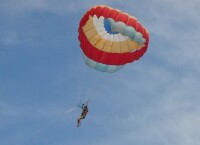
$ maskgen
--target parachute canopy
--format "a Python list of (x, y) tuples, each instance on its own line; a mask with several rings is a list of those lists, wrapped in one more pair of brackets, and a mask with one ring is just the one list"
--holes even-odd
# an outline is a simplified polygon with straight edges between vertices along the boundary
[(120, 11), (107, 6), (100, 5), (93, 7), (87, 11), (82, 18), (79, 25), (79, 35), (78, 37), (80, 42), (80, 46), (83, 52), (86, 64), (90, 67), (95, 69), (99, 71), (108, 72), (114, 72), (118, 70), (123, 67), (126, 63), (130, 63), (134, 61), (139, 59), (146, 51), (148, 47), (149, 37), (148, 31), (145, 27), (140, 24), (136, 18)]

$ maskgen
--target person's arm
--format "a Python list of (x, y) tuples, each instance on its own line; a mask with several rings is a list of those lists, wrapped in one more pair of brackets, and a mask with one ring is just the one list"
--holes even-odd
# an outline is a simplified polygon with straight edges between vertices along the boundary
[(77, 106), (83, 109), (84, 104), (80, 105)]
[(83, 103), (81, 108), (84, 109), (85, 103), (84, 105)]

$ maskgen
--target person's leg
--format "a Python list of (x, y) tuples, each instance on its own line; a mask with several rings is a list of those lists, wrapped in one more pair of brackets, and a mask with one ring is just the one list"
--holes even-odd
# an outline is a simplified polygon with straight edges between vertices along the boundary
[(78, 118), (77, 121), (77, 126), (78, 128), (81, 124), (80, 120), (82, 119)]

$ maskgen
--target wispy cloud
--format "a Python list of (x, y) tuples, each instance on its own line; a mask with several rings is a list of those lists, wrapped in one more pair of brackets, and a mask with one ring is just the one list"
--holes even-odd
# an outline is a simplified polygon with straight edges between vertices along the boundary
[[(31, 69), (20, 75), (13, 75), (20, 77), (17, 79), (26, 82), (21, 84), (17, 82), (12, 86), (6, 85), (16, 92), (9, 91), (9, 94), (14, 94), (12, 98), (18, 96), (21, 100), (30, 95), (30, 92), (38, 92), (39, 97), (34, 99), (38, 103), (30, 104), (25, 100), (25, 105), (17, 104), (16, 102), (8, 103), (5, 98), (1, 98), (0, 109), (0, 115), (3, 116), (1, 128), (11, 128), (10, 125), (14, 125), (18, 122), (30, 124), (27, 120), (31, 120), (33, 122), (38, 119), (50, 120), (63, 110), (64, 102), (58, 104), (60, 97), (66, 95), (67, 104), (74, 104), (73, 100), (78, 100), (81, 95), (90, 95), (94, 98), (89, 107), (89, 113), (81, 130), (69, 129), (68, 128), (61, 133), (64, 137), (59, 138), (60, 144), (68, 143), (73, 145), (79, 143), (82, 138), (81, 144), (109, 145), (113, 144), (118, 145), (124, 144), (129, 145), (135, 144), (140, 145), (195, 145), (199, 143), (200, 128), (198, 124), (200, 120), (199, 93), (200, 51), (198, 42), (200, 34), (199, 0), (168, 0), (160, 1), (156, 0), (152, 1), (147, 0), (134, 2), (132, 0), (122, 1), (113, 0), (109, 1), (104, 0), (100, 1), (57, 0), (44, 0), (26, 1), (2, 0), (0, 4), (1, 17), (8, 18), (13, 21), (17, 26), (12, 29), (7, 30), (0, 34), (1, 43), (14, 46), (20, 42), (22, 45), (34, 42), (41, 40), (43, 44), (39, 53), (35, 53), (29, 61), (35, 64), (29, 68), (38, 67), (37, 71)], [(81, 16), (87, 9), (96, 4), (106, 4), (117, 8), (136, 16), (149, 29), (150, 35), (150, 44), (149, 49), (142, 59), (132, 64), (126, 66), (118, 72), (114, 74), (108, 74), (96, 72), (88, 68), (87, 72), (83, 63), (78, 63), (77, 58), (83, 61), (83, 58), (78, 58), (81, 52), (74, 54), (78, 47), (77, 40), (73, 41), (72, 37), (76, 39), (77, 29), (69, 32), (74, 24), (63, 21), (68, 29), (65, 33), (69, 33), (70, 38), (67, 42), (67, 36), (62, 33), (51, 33), (52, 30), (60, 28), (60, 24), (54, 22), (50, 27), (50, 23), (38, 23), (37, 19), (28, 26), (23, 26), (19, 29), (23, 31), (23, 36), (18, 29), (19, 25), (30, 23), (26, 21), (32, 19), (32, 12), (45, 12), (44, 16), (39, 19), (49, 18), (49, 22), (57, 21), (58, 14), (63, 16), (59, 19), (64, 19), (66, 14), (69, 21), (73, 19), (74, 14)], [(14, 88), (16, 84), (21, 85), (20, 92), (28, 84), (32, 84), (28, 90), (21, 97), (18, 89)], [(45, 101), (40, 103), (40, 91), (47, 95), (52, 89), (56, 95), (49, 94), (51, 98), (43, 96)], [(38, 81), (35, 82), (29, 79), (25, 80), (19, 76), (26, 75), (29, 73), (28, 77), (37, 77)], [(53, 71), (57, 71), (46, 78), (41, 86), (38, 86), (39, 80)], [(49, 51), (49, 46), (56, 45), (56, 51)], [(66, 44), (71, 41), (69, 45), (65, 46), (68, 51), (63, 51), (63, 44)], [(21, 23), (15, 19), (22, 14)], [(72, 127), (76, 122), (76, 117), (73, 116)], [(28, 56), (33, 52), (20, 52)], [(26, 57), (18, 63), (28, 62)], [(45, 13), (53, 13), (50, 19)], [(11, 55), (11, 57), (15, 56), (17, 61), (19, 57), (16, 55)], [(22, 129), (22, 132), (27, 133), (27, 129)], [(42, 32), (48, 34), (40, 37)], [(63, 39), (57, 36), (63, 34)], [(26, 38), (33, 40), (28, 42)], [(47, 141), (46, 144), (54, 144)], [(34, 98), (34, 95), (27, 98)], [(33, 16), (38, 18), (38, 14)], [(58, 32), (63, 32), (64, 28)], [(11, 58), (6, 58), (9, 62)], [(56, 67), (60, 63), (61, 67)], [(6, 96), (7, 91), (3, 91)], [(30, 66), (28, 64), (22, 66)], [(68, 136), (67, 141), (65, 136)]]
[[(194, 77), (190, 76), (186, 76), (180, 80), (171, 78), (170, 75), (163, 78), (159, 81), (160, 75), (161, 77), (164, 71), (158, 71), (153, 77), (151, 77), (153, 74), (148, 75), (149, 79), (145, 77), (144, 73), (138, 76), (138, 78), (144, 78), (137, 81), (136, 83), (129, 81), (128, 82), (116, 81), (116, 83), (122, 83), (120, 86), (125, 86), (118, 90), (119, 92), (123, 90), (125, 92), (130, 91), (127, 93), (120, 93), (114, 97), (118, 98), (122, 98), (119, 104), (112, 105), (117, 99), (110, 100), (111, 102), (110, 107), (117, 112), (113, 113), (111, 118), (105, 114), (105, 118), (101, 119), (102, 116), (98, 119), (100, 123), (104, 120), (110, 120), (105, 122), (107, 127), (105, 132), (107, 136), (103, 139), (97, 140), (98, 145), (120, 144), (124, 143), (125, 144), (131, 145), (132, 143), (141, 145), (146, 144), (152, 144), (157, 145), (162, 144), (166, 145), (170, 144), (177, 145), (193, 145), (198, 144), (199, 140), (198, 136), (200, 133), (200, 129), (197, 125), (200, 119), (200, 109), (199, 105), (200, 100), (198, 96), (198, 87), (200, 84)], [(125, 75), (123, 76), (124, 80), (128, 80)], [(168, 85), (164, 84), (169, 81)], [(98, 123), (99, 126), (104, 124)], [(127, 107), (123, 106), (127, 105)]]
[(3, 37), (1, 38), (0, 39), (1, 43), (7, 45), (8, 46), (12, 46), (17, 44), (19, 40), (18, 39), (19, 37), (17, 33), (9, 31), (10, 32), (5, 32), (5, 33), (3, 36), (1, 33), (0, 37)]
[[(200, 29), (200, 24), (199, 11), (197, 7), (200, 2), (195, 0), (189, 2), (187, 1), (163, 1), (161, 2), (155, 1), (144, 7), (147, 9), (148, 18), (146, 18), (150, 33), (155, 34), (161, 41), (162, 39), (167, 42), (165, 43), (157, 41), (151, 43), (157, 44), (158, 48), (154, 48), (160, 56), (164, 59), (169, 63), (175, 66), (187, 66), (194, 69), (199, 71), (199, 66), (197, 65), (199, 61), (200, 50), (198, 46), (198, 42)], [(146, 8), (150, 5), (150, 9)]]
[(43, 11), (57, 13), (63, 14), (61, 13), (76, 12), (85, 9), (87, 9), (92, 6), (94, 5), (103, 4), (124, 4), (120, 1), (112, 1), (114, 0), (107, 1), (105, 0), (101, 1), (93, 0), (86, 1), (70, 0), (64, 1), (66, 0), (33, 0), (35, 1), (27, 0), (28, 1), (20, 0), (17, 1), (13, 0), (4, 0), (0, 2), (2, 3), (0, 7), (3, 12), (14, 14), (34, 11)]

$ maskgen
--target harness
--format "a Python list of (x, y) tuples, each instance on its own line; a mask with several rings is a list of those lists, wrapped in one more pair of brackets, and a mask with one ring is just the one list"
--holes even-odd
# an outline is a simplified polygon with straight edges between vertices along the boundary
[(88, 112), (88, 109), (83, 109), (82, 114), (81, 112), (81, 117), (84, 118), (85, 118)]

